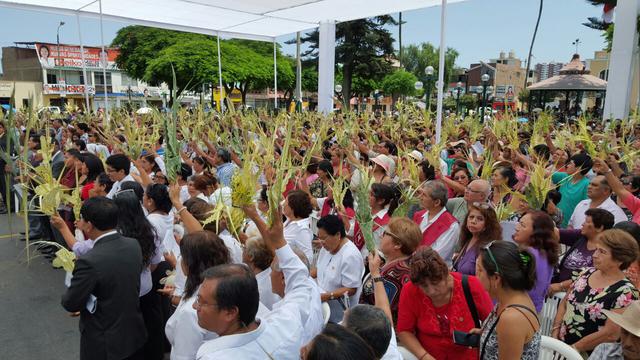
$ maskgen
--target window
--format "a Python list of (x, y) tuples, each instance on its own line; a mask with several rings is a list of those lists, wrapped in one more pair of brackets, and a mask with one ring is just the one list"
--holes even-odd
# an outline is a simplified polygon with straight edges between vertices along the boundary
[(56, 74), (51, 73), (47, 72), (47, 84), (57, 84), (57, 78)]
[(121, 75), (122, 81), (122, 86), (128, 86), (137, 87), (138, 85), (137, 80), (132, 78), (127, 75), (123, 73)]
[(608, 80), (608, 69), (604, 69), (606, 70), (602, 70), (599, 74), (599, 78), (604, 80)]
[[(101, 72), (95, 72), (95, 89), (96, 93), (104, 93), (105, 91), (105, 87), (103, 73)], [(112, 82), (111, 73), (107, 71), (106, 76), (106, 92), (108, 93), (112, 92)]]
[(24, 108), (28, 108), (29, 106), (29, 99), (27, 98), (23, 98), (22, 101), (22, 107)]

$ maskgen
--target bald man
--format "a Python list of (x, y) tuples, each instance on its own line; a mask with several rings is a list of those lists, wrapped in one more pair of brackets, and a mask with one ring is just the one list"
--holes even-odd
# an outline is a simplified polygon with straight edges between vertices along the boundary
[(487, 202), (490, 192), (490, 184), (485, 180), (479, 179), (473, 181), (468, 184), (465, 190), (464, 197), (460, 198), (452, 198), (447, 201), (446, 208), (458, 221), (462, 225), (468, 212), (468, 205), (477, 202)]

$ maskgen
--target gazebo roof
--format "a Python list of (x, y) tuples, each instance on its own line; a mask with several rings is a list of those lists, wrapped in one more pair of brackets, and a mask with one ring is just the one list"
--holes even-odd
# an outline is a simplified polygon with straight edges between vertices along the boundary
[(607, 86), (607, 81), (601, 79), (595, 76), (587, 74), (573, 74), (569, 75), (558, 75), (532, 85), (528, 87), (528, 90), (533, 91), (543, 90), (552, 91), (568, 90), (587, 91), (605, 91)]
[(555, 76), (529, 86), (527, 90), (534, 91), (605, 91), (607, 86), (607, 81), (589, 74), (589, 72), (581, 61), (579, 54), (574, 54), (570, 63), (567, 64), (559, 71), (560, 75)]

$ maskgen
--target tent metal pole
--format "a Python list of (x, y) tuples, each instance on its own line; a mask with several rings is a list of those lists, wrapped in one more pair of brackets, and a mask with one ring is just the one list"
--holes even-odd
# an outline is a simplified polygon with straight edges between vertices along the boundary
[(102, 0), (99, 1), (100, 21), (100, 28), (101, 46), (101, 50), (100, 59), (102, 63), (103, 77), (103, 83), (104, 81), (103, 87), (105, 103), (105, 114), (106, 124), (109, 124), (110, 120), (109, 116), (109, 107), (107, 91), (107, 83), (108, 83), (106, 74), (106, 70), (108, 58), (105, 48), (104, 43), (103, 19), (102, 4)]
[(220, 110), (221, 112), (225, 112), (224, 111), (223, 90), (224, 92), (222, 77), (221, 56), (220, 38), (220, 34), (218, 32), (217, 37), (217, 48), (218, 66), (219, 88), (219, 92), (220, 96), (219, 99), (220, 105), (219, 103)]
[(278, 97), (277, 78), (277, 60), (276, 56), (277, 52), (276, 41), (274, 37), (273, 42), (273, 50), (274, 70), (274, 110), (277, 111), (278, 107)]
[(443, 97), (444, 85), (445, 59), (446, 45), (445, 41), (446, 29), (446, 10), (447, 0), (442, 0), (441, 13), (441, 22), (439, 52), (438, 86), (437, 99), (437, 110), (436, 133), (436, 143), (440, 143), (441, 139), (443, 109)]
[(80, 46), (82, 66), (83, 79), (85, 103), (85, 112), (90, 112), (90, 105), (88, 92), (87, 77), (85, 58), (84, 49), (81, 32), (80, 19), (79, 15), (80, 14), (76, 13), (76, 17), (77, 23)]

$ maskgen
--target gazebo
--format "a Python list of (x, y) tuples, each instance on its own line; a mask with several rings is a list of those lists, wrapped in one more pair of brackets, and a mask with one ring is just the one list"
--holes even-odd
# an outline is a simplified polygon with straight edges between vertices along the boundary
[[(558, 75), (534, 84), (527, 88), (530, 92), (529, 111), (533, 105), (544, 109), (548, 100), (562, 96), (564, 99), (564, 113), (570, 113), (574, 108), (576, 110), (585, 95), (595, 95), (596, 100), (595, 103), (596, 110), (601, 110), (602, 104), (607, 86), (607, 81), (592, 75), (582, 62), (578, 54), (574, 54), (571, 61), (560, 70)], [(571, 106), (573, 100), (573, 109)]]

